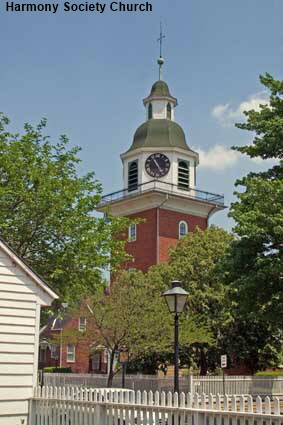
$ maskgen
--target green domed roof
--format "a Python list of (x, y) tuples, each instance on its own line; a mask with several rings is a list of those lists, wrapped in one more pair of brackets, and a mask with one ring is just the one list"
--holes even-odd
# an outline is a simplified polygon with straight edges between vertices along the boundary
[(156, 98), (158, 99), (161, 98), (165, 98), (172, 101), (176, 107), (177, 103), (177, 99), (170, 94), (169, 88), (166, 82), (161, 80), (157, 80), (152, 86), (151, 91), (148, 97), (146, 97), (143, 101), (145, 105), (150, 102)]
[(166, 82), (165, 82), (161, 80), (157, 80), (153, 85), (151, 89), (150, 96), (171, 96), (170, 91), (169, 93), (169, 88)]
[(146, 147), (163, 148), (172, 147), (176, 147), (188, 150), (190, 150), (186, 142), (185, 135), (183, 129), (176, 122), (166, 119), (150, 119), (138, 127), (135, 133), (132, 145), (128, 151), (128, 152), (135, 149)]

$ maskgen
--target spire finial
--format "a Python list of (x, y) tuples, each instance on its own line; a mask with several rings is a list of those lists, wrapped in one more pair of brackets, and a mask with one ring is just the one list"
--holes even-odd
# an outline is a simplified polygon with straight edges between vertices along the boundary
[(160, 46), (160, 55), (157, 61), (157, 62), (159, 66), (159, 80), (163, 79), (162, 78), (162, 67), (164, 63), (164, 60), (162, 56), (162, 42), (165, 37), (165, 35), (163, 35), (162, 28), (162, 24), (160, 21), (160, 35), (158, 39), (156, 40), (159, 42)]

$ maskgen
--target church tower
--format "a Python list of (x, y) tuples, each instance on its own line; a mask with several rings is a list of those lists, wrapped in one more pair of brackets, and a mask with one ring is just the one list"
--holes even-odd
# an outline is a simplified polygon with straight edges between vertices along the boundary
[(195, 231), (196, 227), (207, 229), (209, 217), (214, 213), (224, 208), (224, 198), (220, 195), (202, 191), (196, 188), (196, 172), (199, 161), (199, 155), (191, 149), (187, 144), (184, 132), (180, 125), (175, 122), (175, 109), (177, 105), (177, 99), (172, 95), (166, 82), (161, 79), (161, 69), (164, 61), (160, 54), (158, 61), (159, 69), (159, 80), (154, 83), (149, 94), (143, 101), (145, 109), (145, 122), (138, 127), (134, 135), (131, 146), (126, 152), (121, 154), (121, 158), (123, 166), (123, 189), (103, 197), (100, 206), (99, 211), (110, 210), (114, 216), (126, 216), (132, 218), (142, 218), (143, 222), (129, 227), (128, 232), (127, 252), (134, 258), (125, 265), (125, 269), (137, 269), (146, 272), (150, 266), (168, 261), (168, 249), (177, 245), (179, 239), (183, 237), (189, 232)]

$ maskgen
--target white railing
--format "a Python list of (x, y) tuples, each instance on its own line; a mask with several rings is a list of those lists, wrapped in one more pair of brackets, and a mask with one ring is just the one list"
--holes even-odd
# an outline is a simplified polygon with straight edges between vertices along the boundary
[(72, 387), (65, 388), (49, 387), (35, 388), (34, 396), (30, 402), (29, 425), (223, 425), (270, 425), (283, 425), (282, 407), (278, 398), (271, 400), (268, 396), (264, 400), (258, 396), (255, 400), (250, 396), (220, 396), (192, 394), (176, 394), (161, 392), (140, 392), (140, 391), (107, 389), (103, 390)]
[(193, 376), (193, 390), (194, 392), (210, 394), (224, 394), (243, 394), (255, 396), (257, 395), (264, 396), (283, 396), (283, 376), (274, 377), (268, 376), (225, 376), (224, 381), (222, 376)]
[[(194, 392), (210, 394), (226, 394), (235, 395), (270, 396), (283, 396), (283, 376), (276, 377), (260, 376), (225, 376), (225, 382), (223, 386), (223, 376), (197, 376), (187, 375), (180, 378), (180, 390), (184, 392)], [(81, 374), (70, 373), (66, 374), (44, 373), (44, 384), (50, 386), (82, 386), (100, 388), (105, 388), (107, 385), (107, 375)], [(158, 377), (154, 375), (126, 375), (126, 387), (134, 390), (149, 391), (172, 391), (174, 384), (172, 377)], [(121, 388), (121, 381), (122, 379), (120, 375), (115, 375), (112, 386), (117, 388)]]
[(102, 207), (112, 202), (128, 197), (136, 196), (142, 192), (153, 191), (158, 191), (182, 196), (222, 206), (224, 206), (224, 195), (217, 194), (196, 189), (197, 188), (189, 188), (185, 189), (171, 183), (166, 182), (158, 180), (151, 180), (151, 181), (137, 185), (135, 189), (131, 190), (125, 189), (102, 196), (99, 206)]
[[(99, 388), (103, 388), (107, 387), (107, 375), (97, 374), (58, 373), (44, 373), (44, 385), (49, 386), (81, 386)], [(174, 384), (172, 377), (165, 377), (159, 378), (155, 375), (134, 375), (126, 374), (125, 383), (126, 388), (134, 390), (147, 391), (172, 391)], [(180, 377), (180, 390), (187, 393), (191, 391), (191, 376)], [(121, 388), (122, 380), (122, 375), (115, 375), (112, 383), (112, 387)]]

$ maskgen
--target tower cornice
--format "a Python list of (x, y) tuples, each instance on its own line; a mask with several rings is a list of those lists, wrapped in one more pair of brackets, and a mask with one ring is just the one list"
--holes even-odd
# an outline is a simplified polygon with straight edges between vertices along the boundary
[[(166, 152), (179, 153), (183, 155), (185, 155), (195, 159), (197, 166), (199, 163), (199, 154), (196, 152), (192, 150), (188, 150), (176, 147), (165, 147), (163, 148), (159, 148), (163, 151), (161, 152)], [(129, 158), (134, 157), (143, 153), (149, 153), (156, 152), (156, 147), (145, 147), (141, 148), (138, 148), (133, 150), (127, 151), (126, 152), (121, 154), (120, 157), (122, 161)]]

